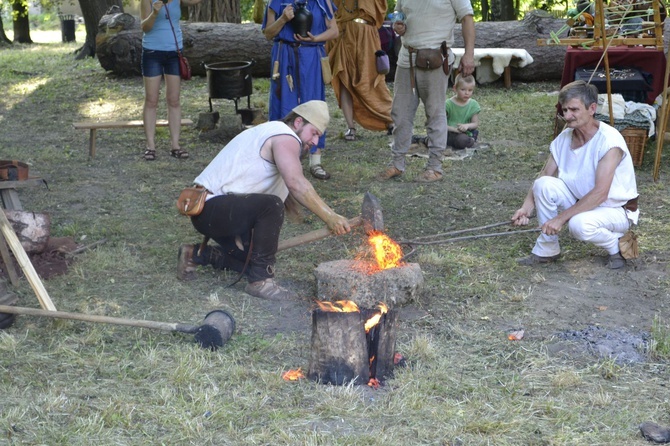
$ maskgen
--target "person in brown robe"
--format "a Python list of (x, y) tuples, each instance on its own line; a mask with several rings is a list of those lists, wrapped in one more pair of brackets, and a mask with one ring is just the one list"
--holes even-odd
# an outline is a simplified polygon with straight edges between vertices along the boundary
[(332, 71), (332, 86), (340, 107), (344, 115), (348, 128), (344, 136), (345, 140), (352, 141), (356, 139), (354, 121), (364, 128), (377, 131), (390, 130), (393, 126), (391, 115), (392, 98), (385, 81), (385, 75), (377, 73), (375, 52), (381, 49), (381, 45), (378, 30), (382, 26), (387, 7), (386, 0), (335, 0), (337, 9), (335, 16), (340, 33), (339, 37), (326, 43)]

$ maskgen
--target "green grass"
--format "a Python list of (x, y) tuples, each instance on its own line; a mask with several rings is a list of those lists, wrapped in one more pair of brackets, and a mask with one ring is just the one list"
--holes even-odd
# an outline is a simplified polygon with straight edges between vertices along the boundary
[[(72, 130), (72, 122), (90, 119), (140, 119), (143, 97), (141, 78), (121, 79), (103, 72), (96, 60), (73, 61), (74, 43), (40, 43), (0, 50), (0, 86), (0, 150), (3, 158), (29, 161), (32, 173), (48, 180), (49, 188), (25, 188), (19, 192), (24, 209), (51, 214), (53, 236), (70, 237), (83, 245), (106, 239), (106, 243), (77, 255), (67, 274), (44, 282), (58, 309), (113, 316), (198, 324), (207, 312), (221, 306), (235, 316), (238, 330), (227, 345), (215, 353), (198, 348), (189, 336), (141, 329), (22, 316), (11, 329), (0, 332), (0, 444), (88, 445), (92, 443), (130, 445), (180, 444), (247, 445), (644, 445), (636, 425), (647, 420), (670, 425), (667, 387), (668, 318), (657, 318), (653, 328), (657, 356), (647, 364), (623, 366), (607, 360), (574, 360), (550, 355), (547, 345), (553, 320), (527, 321), (532, 313), (529, 303), (554, 272), (518, 268), (512, 260), (532, 247), (533, 235), (421, 247), (411, 260), (420, 263), (427, 283), (420, 299), (400, 312), (397, 348), (409, 361), (379, 391), (362, 386), (326, 386), (307, 381), (284, 383), (280, 372), (297, 367), (307, 368), (310, 350), (310, 300), (316, 293), (312, 269), (321, 262), (351, 257), (361, 249), (360, 235), (332, 238), (278, 254), (278, 279), (302, 294), (302, 302), (282, 306), (245, 295), (241, 286), (227, 287), (235, 275), (202, 269), (196, 281), (186, 284), (173, 277), (178, 245), (200, 239), (187, 220), (175, 213), (174, 202), (181, 187), (190, 183), (222, 146), (201, 138), (196, 129), (183, 129), (182, 142), (192, 159), (182, 162), (170, 158), (167, 132), (158, 131), (158, 160), (152, 164), (140, 160), (144, 145), (142, 130), (99, 130), (97, 158), (88, 160), (88, 133)], [(359, 129), (360, 141), (346, 143), (339, 137), (346, 125), (329, 88), (332, 121), (324, 165), (334, 176), (329, 182), (313, 182), (319, 193), (342, 215), (359, 214), (362, 194), (369, 189), (380, 198), (389, 235), (400, 240), (509, 219), (544, 161), (551, 135), (558, 82), (516, 84), (508, 91), (499, 83), (478, 87), (475, 96), (482, 106), (481, 140), (492, 143), (491, 149), (461, 163), (448, 161), (443, 183), (419, 186), (410, 179), (422, 170), (424, 161), (410, 158), (406, 177), (381, 184), (373, 178), (389, 159), (387, 136)], [(637, 181), (644, 200), (644, 225), (638, 230), (646, 262), (666, 262), (669, 247), (667, 171), (658, 183), (651, 181), (651, 144)], [(182, 86), (183, 116), (194, 119), (208, 108), (206, 79), (196, 78)], [(505, 335), (506, 327), (524, 322), (536, 330), (521, 342), (509, 342)], [(312, 215), (306, 225), (286, 223), (282, 239), (323, 226)], [(640, 300), (651, 290), (667, 290), (668, 280), (661, 274), (651, 282), (637, 283)], [(594, 250), (576, 242), (565, 242), (566, 255), (572, 259), (597, 255)], [(15, 291), (22, 306), (37, 307), (36, 297), (24, 279)], [(266, 106), (268, 80), (255, 79), (252, 105)], [(233, 102), (220, 100), (214, 106), (223, 114), (233, 115)], [(666, 311), (667, 298), (658, 300), (658, 313)], [(598, 280), (575, 272), (575, 281)], [(416, 121), (419, 131), (424, 119), (421, 108)], [(55, 30), (49, 41), (61, 39)], [(166, 115), (163, 101), (158, 114)]]

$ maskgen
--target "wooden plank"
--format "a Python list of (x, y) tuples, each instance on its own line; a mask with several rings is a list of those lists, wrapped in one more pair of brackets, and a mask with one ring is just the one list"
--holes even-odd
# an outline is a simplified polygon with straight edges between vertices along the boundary
[(0, 181), (0, 189), (14, 189), (22, 187), (35, 186), (42, 185), (46, 182), (41, 178), (27, 178), (29, 179), (18, 181)]
[[(126, 121), (110, 121), (88, 122), (76, 122), (72, 124), (75, 129), (90, 129), (89, 142), (89, 158), (94, 158), (96, 151), (96, 131), (99, 129), (134, 128), (141, 128), (145, 125), (142, 120), (130, 120)], [(156, 127), (165, 127), (169, 125), (168, 120), (164, 119), (156, 120)], [(181, 125), (193, 125), (193, 120), (184, 118), (186, 119), (181, 119)]]
[[(89, 122), (75, 122), (73, 125), (75, 129), (102, 129), (125, 128), (139, 128), (144, 126), (143, 120), (129, 120), (127, 121), (111, 121)], [(156, 126), (163, 127), (168, 126), (168, 120), (164, 119), (156, 120)], [(181, 119), (181, 125), (193, 125), (193, 121), (190, 119)]]
[(17, 191), (14, 189), (0, 189), (0, 196), (5, 209), (12, 210), (22, 210), (22, 208), (18, 195)]
[[(575, 38), (569, 37), (567, 38), (559, 38), (559, 42), (556, 42), (551, 39), (537, 39), (538, 46), (576, 46), (574, 47), (584, 46), (588, 48), (603, 48), (603, 39), (585, 38)], [(627, 46), (635, 46), (639, 45), (646, 46), (655, 46), (659, 50), (663, 50), (663, 46), (658, 47), (656, 38), (617, 38), (609, 39), (608, 37), (609, 46), (616, 46), (620, 45)]]
[(17, 261), (21, 267), (25, 275), (39, 300), (41, 308), (51, 311), (56, 311), (56, 308), (49, 296), (32, 264), (7, 218), (3, 210), (0, 209), (0, 230), (4, 236), (7, 243), (12, 250)]

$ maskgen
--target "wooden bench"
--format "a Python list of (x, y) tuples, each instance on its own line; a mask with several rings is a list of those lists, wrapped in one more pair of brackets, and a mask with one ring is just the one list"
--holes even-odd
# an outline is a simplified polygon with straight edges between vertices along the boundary
[[(95, 156), (96, 148), (96, 133), (98, 129), (138, 128), (142, 128), (144, 124), (142, 120), (130, 120), (128, 121), (111, 121), (89, 122), (77, 122), (73, 124), (75, 129), (86, 129), (90, 130), (89, 149), (89, 157), (92, 158)], [(168, 126), (168, 120), (161, 119), (156, 121), (156, 127), (164, 127)], [(190, 119), (181, 119), (181, 125), (193, 125), (193, 121)]]

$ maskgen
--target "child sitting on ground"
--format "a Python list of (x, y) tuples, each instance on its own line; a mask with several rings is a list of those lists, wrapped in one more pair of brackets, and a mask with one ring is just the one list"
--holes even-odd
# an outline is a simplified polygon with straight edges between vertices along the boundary
[(473, 94), (476, 82), (472, 75), (462, 77), (459, 73), (455, 79), (453, 89), (455, 95), (446, 101), (446, 110), (448, 126), (448, 134), (447, 145), (456, 151), (473, 147), (477, 141), (479, 120), (480, 107), (477, 101), (471, 98)]

